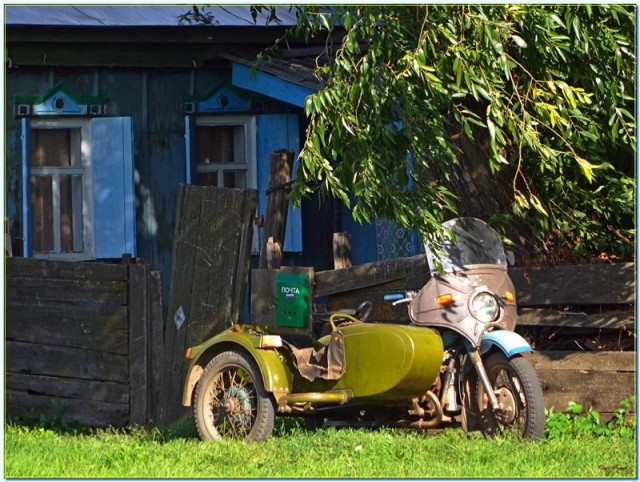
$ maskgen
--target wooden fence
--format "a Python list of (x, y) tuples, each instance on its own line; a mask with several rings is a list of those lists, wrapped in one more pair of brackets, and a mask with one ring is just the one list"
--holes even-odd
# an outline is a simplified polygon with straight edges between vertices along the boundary
[(147, 424), (154, 419), (154, 402), (159, 396), (158, 378), (162, 341), (161, 285), (160, 275), (145, 264), (119, 264), (60, 262), (21, 258), (6, 258), (7, 275), (6, 282), (6, 382), (5, 391), (7, 415), (23, 416), (32, 414), (75, 421), (92, 426)]
[[(172, 311), (165, 330), (162, 316), (160, 275), (145, 264), (70, 263), (6, 257), (7, 275), (5, 398), (8, 415), (24, 415), (31, 411), (95, 426), (157, 423), (163, 412), (180, 412), (177, 399), (181, 390), (181, 370), (162, 387), (163, 371), (181, 361), (181, 351), (187, 336), (178, 344), (175, 339), (191, 322), (198, 323), (200, 318), (188, 315), (183, 328), (176, 327)], [(520, 305), (520, 330), (541, 330), (547, 336), (561, 337), (557, 330), (590, 330), (600, 335), (615, 333), (620, 337), (629, 337), (635, 347), (635, 265), (620, 264), (510, 270)], [(564, 409), (571, 400), (593, 408), (606, 415), (618, 409), (620, 401), (635, 393), (635, 351), (605, 350), (583, 343), (572, 349), (538, 349), (530, 358), (541, 380), (547, 408)], [(315, 273), (314, 294), (328, 300), (328, 308), (354, 307), (367, 298), (375, 304), (372, 319), (391, 322), (406, 319), (406, 306), (393, 308), (382, 302), (383, 295), (389, 291), (420, 288), (428, 278), (425, 257), (418, 256)], [(191, 297), (180, 301), (177, 290), (170, 305), (189, 307), (198, 302)], [(230, 265), (229, 270), (245, 271), (245, 261)], [(238, 311), (237, 304), (226, 316), (215, 318), (216, 323)], [(248, 211), (238, 206), (238, 216), (244, 220)]]

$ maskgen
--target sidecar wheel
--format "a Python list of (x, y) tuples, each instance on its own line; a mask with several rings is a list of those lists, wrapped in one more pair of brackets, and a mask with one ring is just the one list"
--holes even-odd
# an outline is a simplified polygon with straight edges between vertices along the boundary
[(512, 433), (527, 438), (538, 439), (543, 436), (544, 426), (544, 399), (538, 378), (530, 362), (524, 358), (518, 356), (510, 359), (501, 352), (494, 352), (484, 362), (484, 366), (494, 391), (504, 409), (501, 413), (494, 412), (489, 403), (482, 383), (478, 379), (476, 394), (481, 415), (480, 419), (482, 431), (488, 435), (494, 435), (502, 433)]
[(240, 352), (231, 350), (219, 354), (208, 363), (196, 387), (194, 409), (194, 414), (198, 433), (203, 440), (220, 440), (224, 438), (243, 439), (247, 441), (262, 441), (270, 435), (274, 427), (275, 411), (275, 403), (264, 388), (262, 377), (254, 360)]

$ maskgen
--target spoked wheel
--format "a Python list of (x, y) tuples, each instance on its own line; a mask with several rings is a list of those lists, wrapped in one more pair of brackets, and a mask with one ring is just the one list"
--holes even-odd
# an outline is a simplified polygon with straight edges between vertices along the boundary
[(521, 357), (508, 358), (501, 352), (496, 352), (489, 356), (484, 362), (485, 369), (501, 408), (497, 412), (492, 409), (482, 383), (478, 379), (477, 386), (477, 398), (481, 415), (482, 431), (490, 435), (512, 433), (527, 438), (541, 438), (544, 430), (544, 400), (538, 377), (529, 361)]
[(274, 427), (275, 409), (273, 400), (265, 390), (261, 375), (257, 366), (251, 358), (237, 351), (228, 351), (220, 354), (210, 361), (196, 387), (194, 409), (195, 420), (199, 435), (204, 440), (218, 440), (225, 438), (244, 439), (248, 441), (260, 441), (266, 439), (271, 433)]

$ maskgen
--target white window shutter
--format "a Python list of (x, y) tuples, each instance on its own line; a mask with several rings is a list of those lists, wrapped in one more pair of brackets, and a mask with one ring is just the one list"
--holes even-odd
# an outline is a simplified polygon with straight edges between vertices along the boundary
[(135, 201), (135, 195), (133, 175), (133, 135), (131, 117), (106, 117), (93, 119), (91, 123), (91, 152), (93, 176), (94, 230), (95, 259), (112, 258), (119, 258), (126, 253), (136, 256)]

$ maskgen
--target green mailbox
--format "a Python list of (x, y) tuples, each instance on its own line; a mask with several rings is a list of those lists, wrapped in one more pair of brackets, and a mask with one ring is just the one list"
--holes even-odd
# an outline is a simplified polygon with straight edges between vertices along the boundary
[(277, 326), (283, 327), (302, 328), (308, 328), (310, 319), (310, 289), (309, 276), (305, 274), (279, 273), (276, 279), (277, 307)]

